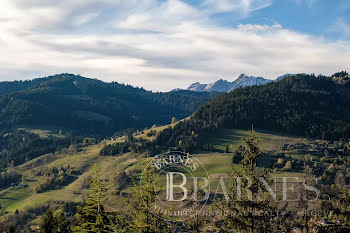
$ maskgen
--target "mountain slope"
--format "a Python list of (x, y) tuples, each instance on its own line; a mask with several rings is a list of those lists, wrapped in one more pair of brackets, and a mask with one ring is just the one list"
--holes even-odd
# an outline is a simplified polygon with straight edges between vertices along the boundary
[(225, 92), (229, 91), (232, 86), (232, 83), (221, 79), (211, 84), (206, 85), (206, 86), (203, 91), (210, 92)]
[(350, 91), (349, 86), (337, 84), (333, 79), (321, 76), (317, 77), (310, 75), (297, 75), (297, 76), (286, 78), (279, 82), (257, 87), (257, 86), (236, 90), (233, 92), (220, 96), (209, 103), (199, 108), (194, 115), (195, 119), (208, 122), (208, 124), (229, 127), (248, 127), (252, 124), (259, 128), (290, 133), (303, 136), (316, 137), (328, 136), (331, 138), (337, 138), (350, 136), (350, 112), (348, 106), (350, 106), (350, 99), (348, 94)]
[(228, 90), (231, 91), (232, 91), (238, 88), (243, 87), (258, 85), (263, 85), (268, 83), (272, 81), (270, 80), (268, 80), (261, 77), (246, 76), (245, 74), (241, 74), (238, 79), (233, 82), (234, 85)]
[(101, 81), (68, 74), (61, 74), (38, 81), (38, 85), (21, 91), (0, 96), (0, 125), (2, 128), (11, 127), (18, 125), (48, 125), (65, 128), (65, 129), (82, 131), (87, 133), (100, 134), (106, 135), (127, 128), (142, 128), (156, 124), (162, 124), (169, 123), (173, 116), (179, 119), (187, 117), (201, 104), (211, 99), (214, 95), (206, 93), (196, 93), (188, 91), (181, 91), (165, 93), (154, 93), (141, 89), (115, 83), (105, 83)]
[(201, 84), (198, 82), (192, 84), (186, 89), (190, 91), (200, 92), (204, 91), (205, 87), (206, 89), (207, 84)]
[(227, 92), (231, 91), (240, 87), (243, 87), (257, 85), (263, 85), (271, 81), (272, 80), (268, 80), (261, 77), (248, 76), (244, 74), (241, 74), (235, 81), (231, 82), (224, 80), (221, 79), (213, 83), (209, 84), (202, 84), (198, 82), (192, 84), (186, 89), (189, 90), (199, 92)]
[(277, 82), (283, 79), (289, 77), (297, 75), (295, 74), (287, 74), (280, 76), (274, 81)]
[(206, 104), (200, 106), (190, 119), (181, 122), (172, 128), (169, 128), (160, 132), (154, 142), (158, 147), (163, 149), (172, 148), (185, 151), (191, 151), (199, 146), (199, 138), (208, 136), (212, 132), (218, 128), (234, 128), (249, 129), (253, 124), (255, 128), (287, 134), (301, 136), (334, 140), (346, 139), (350, 138), (350, 81), (339, 84), (337, 78), (301, 74), (292, 77), (286, 78), (278, 82), (271, 82), (263, 86), (256, 86), (237, 89), (229, 93), (221, 95)]
[(0, 95), (8, 94), (11, 93), (28, 89), (33, 88), (41, 84), (42, 82), (46, 82), (47, 81), (51, 78), (53, 78), (53, 76), (51, 77), (43, 78), (39, 78), (31, 80), (19, 81), (4, 81), (0, 82)]

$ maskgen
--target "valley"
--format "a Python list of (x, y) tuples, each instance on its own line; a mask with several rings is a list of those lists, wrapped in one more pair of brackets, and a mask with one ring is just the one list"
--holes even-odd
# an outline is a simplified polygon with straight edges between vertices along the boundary
[[(147, 214), (151, 207), (141, 203), (144, 197), (153, 199), (157, 196), (156, 206), (167, 198), (169, 174), (178, 174), (171, 178), (176, 190), (175, 197), (179, 199), (182, 191), (186, 190), (186, 197), (171, 208), (182, 206), (196, 208), (196, 202), (191, 199), (197, 192), (209, 195), (205, 203), (200, 202), (204, 214), (212, 214), (212, 208), (222, 208), (232, 211), (232, 205), (236, 206), (233, 210), (247, 211), (246, 202), (233, 202), (229, 205), (223, 199), (233, 200), (235, 196), (233, 186), (237, 177), (248, 177), (243, 185), (256, 189), (252, 194), (256, 197), (253, 201), (261, 210), (265, 208), (258, 196), (270, 194), (272, 199), (264, 199), (274, 211), (287, 211), (288, 226), (300, 226), (306, 217), (298, 214), (322, 210), (321, 215), (307, 218), (316, 227), (320, 227), (319, 222), (327, 216), (329, 211), (336, 213), (332, 218), (333, 223), (342, 218), (350, 173), (348, 167), (350, 146), (348, 140), (350, 123), (349, 112), (345, 109), (349, 102), (347, 73), (338, 73), (342, 76), (327, 77), (302, 74), (283, 78), (279, 81), (236, 89), (228, 93), (180, 91), (165, 93), (153, 93), (114, 83), (110, 84), (71, 75), (61, 75), (39, 80), (39, 86), (20, 85), (21, 91), (0, 95), (0, 104), (3, 110), (0, 116), (1, 131), (0, 144), (0, 222), (12, 222), (18, 224), (21, 231), (28, 229), (35, 232), (42, 227), (42, 223), (52, 210), (55, 215), (64, 211), (64, 221), (71, 221), (83, 213), (83, 208), (90, 208), (88, 202), (99, 202), (109, 220), (119, 215), (121, 223), (123, 218), (136, 218), (138, 212), (143, 213), (156, 221), (157, 217)], [(148, 170), (156, 155), (168, 152), (181, 153), (196, 160), (204, 169), (191, 171), (174, 166), (167, 172), (161, 172), (151, 180), (144, 180), (145, 175), (152, 177), (155, 170)], [(218, 221), (215, 216), (208, 218), (225, 228), (219, 221), (228, 221), (227, 216), (221, 216)], [(203, 215), (196, 219), (207, 227), (211, 226)], [(186, 188), (178, 186), (186, 175), (193, 177), (186, 181)], [(48, 105), (50, 101), (60, 108), (56, 110)], [(171, 221), (179, 222), (174, 211)], [(271, 221), (279, 220), (280, 216), (270, 216)], [(266, 182), (258, 186), (260, 175)], [(34, 112), (39, 110), (42, 118), (37, 118)], [(145, 197), (140, 196), (140, 190), (147, 193)], [(98, 199), (92, 199), (95, 195), (102, 196)], [(250, 184), (248, 179), (253, 179), (255, 183)], [(150, 182), (145, 185), (138, 185), (142, 182)], [(248, 198), (249, 191), (243, 191)], [(206, 178), (198, 181), (195, 177)]]
[[(138, 177), (142, 170), (148, 159), (143, 155), (130, 152), (116, 156), (101, 156), (99, 153), (103, 145), (112, 144), (122, 140), (122, 138), (118, 138), (114, 140), (104, 140), (103, 142), (93, 145), (82, 146), (78, 152), (69, 152), (65, 154), (52, 154), (44, 155), (16, 167), (16, 171), (22, 176), (22, 181), (4, 190), (0, 191), (0, 200), (3, 210), (10, 213), (17, 210), (21, 211), (48, 203), (53, 202), (80, 202), (85, 199), (88, 191), (84, 184), (89, 179), (93, 176), (93, 171), (95, 165), (100, 173), (100, 178), (106, 182), (108, 189), (105, 205), (107, 210), (111, 211), (122, 208), (122, 197), (126, 195), (130, 195), (132, 185), (131, 180), (119, 183), (115, 183), (114, 179), (124, 172), (127, 177)], [(199, 151), (192, 155), (199, 160), (208, 171), (210, 178), (211, 191), (215, 193), (218, 186), (218, 181), (220, 177), (225, 177), (233, 170), (239, 171), (239, 165), (232, 162), (234, 154), (231, 151), (236, 150), (242, 141), (242, 137), (249, 135), (249, 131), (244, 130), (226, 129), (221, 129), (204, 139), (204, 143), (213, 145), (213, 152)], [(260, 139), (259, 146), (266, 153), (260, 166), (269, 166), (277, 162), (280, 153), (285, 152), (285, 160), (298, 160), (303, 161), (308, 154), (304, 151), (296, 150), (285, 151), (281, 148), (286, 144), (299, 144), (310, 145), (317, 142), (300, 137), (283, 136), (269, 132), (257, 130), (257, 135)], [(58, 186), (51, 190), (40, 193), (35, 193), (35, 187), (39, 185), (45, 176), (38, 175), (38, 171), (54, 168), (61, 169), (69, 166), (74, 171), (79, 171), (74, 176), (71, 182), (63, 186)], [(300, 183), (305, 175), (304, 170), (296, 170), (292, 169), (285, 171), (278, 169), (271, 175), (274, 177), (300, 177)], [(170, 125), (151, 129), (156, 131), (160, 131), (168, 127), (173, 127)], [(143, 134), (135, 136), (152, 140), (146, 136), (147, 131)], [(319, 157), (315, 156), (312, 161), (320, 161)], [(231, 152), (225, 153), (226, 146)], [(327, 143), (324, 141), (317, 141), (318, 143)], [(290, 195), (293, 197), (293, 191)]]

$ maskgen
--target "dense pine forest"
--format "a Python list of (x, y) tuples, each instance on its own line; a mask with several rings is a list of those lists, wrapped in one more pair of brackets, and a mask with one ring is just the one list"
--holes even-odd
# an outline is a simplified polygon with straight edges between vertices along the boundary
[(201, 104), (211, 99), (217, 95), (216, 93), (198, 93), (187, 91), (180, 91), (164, 93), (153, 93), (142, 89), (116, 83), (105, 83), (101, 81), (68, 74), (63, 74), (41, 79), (37, 79), (32, 81), (16, 82), (0, 82), (0, 106), (2, 110), (0, 114), (0, 124), (1, 128), (12, 128), (19, 125), (45, 125), (59, 127), (63, 128), (69, 131), (78, 131), (79, 134), (87, 134), (107, 136), (124, 129), (131, 128), (137, 129), (151, 126), (154, 124), (165, 124), (170, 123), (172, 116), (179, 119), (187, 117)]
[(44, 138), (40, 138), (40, 136), (35, 134), (26, 132), (22, 130), (19, 130), (12, 133), (8, 133), (4, 134), (0, 137), (0, 159), (0, 171), (6, 168), (12, 162), (17, 165), (21, 164), (25, 162), (33, 159), (41, 155), (49, 153), (53, 153), (69, 147), (72, 143), (73, 144), (80, 142), (82, 140), (78, 137), (74, 137), (69, 135), (63, 138), (52, 137)]
[(17, 81), (2, 81), (0, 85), (0, 95), (8, 94), (11, 93), (19, 91), (25, 90), (36, 87), (37, 86), (44, 82), (48, 81), (48, 80), (53, 78), (56, 76), (50, 76), (52, 77), (43, 78), (39, 78), (31, 80), (27, 80), (21, 81), (23, 80)]
[(279, 82), (268, 84), (262, 87), (255, 86), (241, 89), (219, 97), (198, 109), (193, 116), (193, 121), (200, 121), (205, 126), (236, 128), (249, 128), (249, 125), (253, 124), (258, 128), (279, 132), (314, 138), (324, 138), (336, 140), (342, 138), (347, 139), (350, 135), (350, 112), (349, 108), (350, 100), (350, 82), (343, 84), (338, 84), (336, 78), (322, 76), (306, 75), (299, 75), (287, 78)]

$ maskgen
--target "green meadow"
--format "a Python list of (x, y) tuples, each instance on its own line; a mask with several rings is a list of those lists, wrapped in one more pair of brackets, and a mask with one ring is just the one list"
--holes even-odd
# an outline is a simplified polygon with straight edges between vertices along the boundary
[[(81, 151), (73, 154), (58, 154), (52, 159), (45, 163), (39, 163), (50, 155), (44, 155), (17, 167), (17, 171), (25, 178), (23, 183), (28, 185), (28, 188), (19, 188), (13, 187), (0, 191), (0, 199), (3, 210), (10, 212), (27, 208), (42, 204), (49, 201), (81, 201), (86, 197), (87, 189), (82, 187), (84, 180), (89, 179), (93, 174), (94, 166), (96, 166), (102, 179), (106, 182), (108, 189), (107, 202), (109, 202), (111, 207), (118, 204), (118, 199), (116, 193), (130, 193), (132, 185), (130, 183), (122, 187), (118, 191), (112, 184), (112, 180), (114, 176), (124, 171), (128, 174), (137, 178), (144, 168), (149, 159), (142, 155), (130, 153), (127, 153), (120, 156), (100, 156), (99, 153), (103, 144), (84, 146)], [(232, 163), (233, 153), (222, 153), (228, 145), (231, 151), (238, 147), (242, 141), (242, 137), (248, 136), (249, 131), (229, 129), (220, 129), (215, 133), (203, 139), (205, 143), (210, 143), (217, 152), (202, 152), (193, 154), (204, 166), (210, 178), (212, 191), (216, 189), (218, 184), (219, 177), (225, 177), (234, 170), (239, 171), (240, 165)], [(78, 173), (73, 181), (65, 186), (42, 193), (36, 193), (34, 189), (40, 182), (43, 177), (35, 175), (38, 170), (55, 167), (58, 168), (69, 166)], [(269, 152), (273, 151), (278, 152), (283, 144), (290, 143), (305, 142), (307, 139), (279, 135), (266, 132), (257, 131), (257, 135), (261, 138), (259, 144), (262, 150)], [(278, 172), (272, 175), (279, 177), (285, 176), (296, 177), (303, 177), (303, 173), (287, 172)], [(206, 176), (203, 170), (200, 172), (194, 172), (193, 175), (198, 176)], [(267, 157), (263, 160), (270, 160), (274, 161), (275, 158), (267, 153)], [(152, 129), (158, 131), (171, 126), (164, 126)], [(147, 139), (147, 130), (144, 134), (139, 136)], [(33, 132), (42, 133), (42, 131), (31, 131)], [(106, 141), (107, 145), (113, 141)], [(165, 179), (163, 176), (159, 179)], [(292, 155), (295, 156), (303, 156), (301, 155)]]

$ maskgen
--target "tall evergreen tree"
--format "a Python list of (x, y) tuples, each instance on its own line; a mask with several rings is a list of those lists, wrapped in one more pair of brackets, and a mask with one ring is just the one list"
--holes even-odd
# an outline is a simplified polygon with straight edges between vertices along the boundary
[(156, 200), (157, 190), (155, 189), (157, 180), (157, 175), (149, 162), (142, 173), (142, 181), (139, 183), (134, 180), (134, 185), (129, 205), (131, 212), (131, 218), (132, 220), (129, 226), (129, 230), (132, 232), (144, 233), (157, 232), (170, 232), (172, 227), (167, 221), (163, 219), (161, 213), (156, 213), (155, 215), (152, 205)]
[(229, 153), (229, 146), (227, 144), (225, 151), (225, 153)]
[(112, 224), (110, 216), (105, 212), (103, 204), (103, 200), (105, 195), (106, 189), (104, 184), (101, 180), (99, 176), (96, 167), (95, 169), (95, 176), (93, 180), (90, 188), (90, 192), (87, 200), (79, 210), (78, 214), (76, 216), (76, 223), (73, 228), (73, 232), (86, 233), (103, 233), (112, 232)]
[[(279, 227), (278, 224), (272, 224), (276, 222), (273, 216), (265, 213), (273, 213), (276, 209), (275, 205), (271, 200), (266, 190), (259, 178), (263, 178), (268, 183), (270, 183), (270, 171), (266, 169), (262, 171), (258, 169), (257, 164), (263, 153), (257, 145), (258, 138), (252, 129), (251, 135), (243, 139), (241, 154), (244, 157), (240, 163), (241, 167), (241, 172), (233, 171), (230, 176), (230, 185), (225, 199), (222, 199), (213, 204), (219, 211), (219, 217), (214, 221), (218, 232), (225, 232), (234, 230), (241, 232), (273, 232)], [(249, 191), (244, 189), (245, 187), (249, 187)]]
[(53, 212), (50, 208), (43, 216), (40, 223), (39, 228), (40, 233), (51, 233), (56, 232), (56, 219), (54, 217)]
[(71, 231), (71, 227), (72, 223), (71, 220), (66, 217), (64, 213), (64, 209), (62, 208), (61, 208), (54, 213), (54, 217), (57, 225), (57, 233), (70, 233)]

